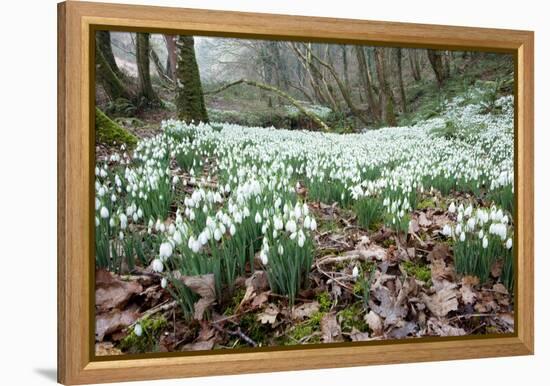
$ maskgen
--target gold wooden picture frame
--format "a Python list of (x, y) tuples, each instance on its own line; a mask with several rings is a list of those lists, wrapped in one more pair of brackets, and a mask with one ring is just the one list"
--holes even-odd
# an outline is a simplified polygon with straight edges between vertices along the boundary
[[(95, 3), (68, 1), (58, 4), (58, 382), (65, 384), (77, 384), (293, 370), (522, 355), (534, 353), (534, 32), (524, 31), (324, 18)], [(476, 50), (509, 53), (515, 57), (515, 236), (515, 333), (500, 336), (429, 338), (302, 346), (187, 353), (171, 353), (167, 355), (98, 358), (94, 350), (94, 189), (93, 185), (95, 161), (93, 123), (93, 104), (95, 89), (92, 79), (94, 69), (93, 54), (95, 31), (99, 28), (113, 30), (159, 32), (177, 34), (314, 41), (421, 48)]]

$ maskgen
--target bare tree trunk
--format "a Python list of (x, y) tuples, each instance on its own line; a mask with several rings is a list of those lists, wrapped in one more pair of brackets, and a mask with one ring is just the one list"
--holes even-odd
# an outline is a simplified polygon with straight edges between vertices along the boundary
[(403, 113), (407, 113), (407, 104), (405, 91), (402, 73), (402, 52), (401, 48), (397, 48), (396, 51), (397, 68), (398, 72), (398, 78), (400, 91), (401, 107)]
[(202, 87), (199, 70), (196, 60), (194, 45), (194, 40), (192, 36), (181, 35), (178, 39), (177, 44), (177, 74), (176, 103), (178, 114), (178, 118), (186, 122), (208, 122), (208, 117)]
[(256, 87), (266, 91), (272, 92), (283, 98), (287, 100), (298, 109), (301, 113), (310, 118), (315, 122), (325, 131), (330, 131), (329, 127), (314, 113), (305, 109), (299, 102), (288, 94), (281, 90), (273, 86), (250, 80), (245, 79), (241, 79), (234, 82), (225, 85), (215, 90), (206, 92), (205, 95), (210, 95), (218, 93), (225, 90), (229, 88), (240, 84), (244, 84)]
[(374, 54), (380, 91), (380, 105), (382, 106), (384, 121), (388, 126), (396, 126), (396, 121), (394, 109), (393, 94), (387, 78), (387, 75), (385, 65), (385, 52), (386, 48), (375, 47), (374, 50)]
[(428, 49), (427, 52), (429, 61), (434, 72), (439, 86), (441, 86), (445, 82), (449, 75), (445, 66), (443, 62), (443, 55), (442, 51)]
[(150, 35), (147, 33), (137, 33), (136, 54), (139, 84), (138, 101), (138, 105), (142, 107), (158, 107), (162, 105), (160, 100), (152, 86), (150, 75), (150, 59), (149, 61), (150, 49), (149, 41)]
[(342, 81), (337, 74), (333, 66), (328, 63), (324, 61), (316, 55), (312, 53), (312, 57), (322, 66), (327, 69), (332, 76), (338, 86), (338, 87), (347, 106), (350, 110), (352, 114), (365, 124), (369, 124), (369, 121), (365, 115), (353, 102), (349, 89), (346, 88)]
[(420, 81), (421, 79), (421, 74), (418, 62), (417, 53), (417, 49), (408, 49), (408, 53), (409, 63), (411, 71), (411, 73), (415, 81)]
[(165, 40), (167, 49), (167, 62), (166, 67), (167, 73), (174, 82), (176, 79), (177, 56), (176, 47), (176, 36), (172, 35), (164, 35)]
[(370, 75), (370, 71), (368, 63), (365, 57), (364, 48), (361, 46), (357, 45), (354, 46), (357, 58), (359, 70), (360, 79), (362, 83), (366, 96), (368, 105), (372, 115), (375, 122), (379, 122), (381, 118), (380, 113), (380, 109), (378, 104), (376, 100), (372, 85), (372, 80)]
[(160, 60), (155, 50), (151, 46), (150, 53), (150, 57), (153, 62), (156, 71), (163, 85), (169, 85), (173, 83), (173, 82), (169, 75), (167, 70), (163, 65)]
[(348, 71), (349, 71), (348, 65), (347, 50), (347, 46), (345, 45), (341, 45), (342, 55), (343, 64), (344, 76), (344, 82), (347, 89), (350, 89), (350, 83)]

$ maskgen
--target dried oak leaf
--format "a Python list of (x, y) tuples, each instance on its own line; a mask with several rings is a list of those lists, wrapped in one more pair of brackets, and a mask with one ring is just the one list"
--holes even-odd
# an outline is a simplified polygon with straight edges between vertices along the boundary
[(337, 342), (342, 340), (341, 333), (341, 328), (338, 322), (336, 317), (336, 313), (328, 313), (323, 316), (320, 323), (321, 327), (322, 337), (322, 341), (325, 343)]
[(449, 254), (450, 253), (448, 244), (443, 243), (439, 243), (434, 246), (434, 248), (428, 253), (427, 257), (428, 261), (444, 260)]
[(491, 275), (493, 278), (497, 278), (501, 275), (504, 264), (504, 262), (502, 259), (498, 259), (492, 264), (491, 269)]
[(257, 320), (258, 320), (263, 324), (268, 324), (274, 325), (276, 322), (277, 317), (280, 312), (279, 308), (274, 304), (270, 303), (263, 312), (257, 315)]
[(182, 347), (182, 351), (197, 351), (212, 350), (215, 344), (214, 340), (211, 340), (207, 341), (202, 341), (191, 343), (186, 344)]
[(388, 336), (389, 337), (397, 339), (401, 339), (413, 334), (418, 330), (418, 327), (416, 323), (407, 321), (401, 321), (387, 334)]
[(441, 281), (446, 281), (450, 282), (454, 281), (455, 277), (455, 272), (452, 266), (447, 265), (443, 259), (433, 259), (430, 265), (431, 275), (432, 280), (435, 284)]
[(472, 277), (466, 276), (462, 278), (460, 290), (461, 297), (464, 304), (474, 304), (477, 297), (476, 293), (473, 289), (471, 283), (475, 282), (474, 280), (470, 279)]
[(368, 332), (362, 332), (358, 330), (354, 327), (351, 332), (350, 335), (350, 339), (354, 342), (365, 341), (369, 341), (375, 339), (370, 337)]
[(99, 342), (101, 343), (96, 343), (95, 348), (95, 356), (99, 356), (122, 355), (123, 354), (121, 350), (117, 348), (116, 348), (112, 342)]
[(192, 291), (200, 296), (200, 298), (194, 305), (194, 318), (198, 320), (202, 320), (204, 312), (213, 304), (214, 304), (216, 299), (215, 284), (215, 279), (213, 274), (205, 274), (207, 275), (185, 276), (181, 276), (181, 279), (186, 286)]
[(383, 322), (380, 316), (371, 310), (365, 315), (364, 319), (367, 324), (372, 332), (374, 336), (382, 336), (383, 334)]
[(253, 308), (257, 307), (267, 301), (267, 298), (264, 291), (261, 299), (256, 299), (258, 293), (265, 290), (269, 288), (268, 280), (267, 279), (267, 275), (265, 271), (255, 271), (252, 276), (245, 280), (245, 284), (246, 288), (245, 293), (237, 309), (237, 311), (244, 305), (249, 302), (253, 303)]
[(95, 331), (96, 341), (101, 342), (105, 336), (121, 330), (135, 322), (138, 318), (138, 314), (136, 310), (132, 309), (121, 311), (117, 309), (114, 309), (110, 311), (96, 315), (96, 324)]
[(101, 269), (96, 271), (95, 282), (96, 282), (95, 297), (95, 304), (97, 311), (101, 312), (116, 308), (119, 309), (123, 309), (132, 296), (136, 295), (142, 292), (143, 288), (137, 281), (125, 281), (121, 280), (106, 270)]
[(379, 305), (370, 300), (369, 301), (370, 308), (379, 315), (384, 318), (384, 326), (386, 327), (394, 325), (404, 318), (407, 315), (408, 309), (405, 303), (409, 294), (413, 289), (414, 281), (407, 280), (402, 284), (398, 279), (395, 281), (396, 285), (396, 291), (394, 292), (390, 290), (387, 286), (376, 286), (373, 291), (373, 295), (380, 303)]
[(306, 318), (310, 318), (313, 314), (319, 311), (319, 303), (316, 301), (312, 301), (314, 302), (305, 303), (299, 306), (293, 306), (291, 313), (291, 318), (294, 320), (301, 320)]
[(445, 321), (433, 317), (428, 320), (428, 329), (432, 335), (443, 336), (461, 336), (466, 335), (466, 331), (464, 329), (450, 325)]
[(409, 222), (408, 233), (411, 234), (415, 234), (419, 232), (420, 228), (417, 219), (411, 219)]
[(418, 216), (418, 225), (421, 227), (426, 228), (431, 226), (432, 225), (432, 221), (428, 220), (425, 213), (424, 212), (420, 212), (420, 213)]
[(450, 312), (458, 309), (457, 291), (455, 290), (456, 285), (448, 282), (443, 282), (442, 288), (436, 291), (436, 293), (431, 296), (426, 295), (425, 293), (421, 293), (421, 298), (433, 315), (440, 317), (444, 317)]
[(362, 247), (357, 249), (357, 251), (362, 259), (366, 260), (373, 259), (380, 261), (384, 261), (387, 257), (387, 250), (375, 244), (372, 244), (366, 248)]

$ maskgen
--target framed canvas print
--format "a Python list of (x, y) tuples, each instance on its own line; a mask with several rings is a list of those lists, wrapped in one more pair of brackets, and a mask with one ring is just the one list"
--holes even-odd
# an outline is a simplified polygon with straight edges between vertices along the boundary
[(72, 384), (500, 356), (533, 354), (533, 32), (76, 2), (59, 3), (58, 151), (59, 383)]

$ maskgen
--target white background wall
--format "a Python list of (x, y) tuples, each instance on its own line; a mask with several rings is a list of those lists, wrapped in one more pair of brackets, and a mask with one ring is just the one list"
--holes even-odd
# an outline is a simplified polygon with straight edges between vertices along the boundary
[[(56, 0), (27, 0), (2, 3), (0, 79), (0, 354), (1, 362), (0, 383), (6, 385), (33, 385), (54, 384), (56, 366)], [(361, 384), (380, 385), (489, 385), (546, 384), (550, 360), (549, 315), (550, 268), (547, 235), (550, 231), (548, 216), (550, 145), (548, 110), (549, 102), (550, 36), (548, 14), (544, 1), (466, 0), (449, 2), (439, 0), (421, 1), (393, 0), (386, 1), (316, 0), (196, 0), (127, 1), (118, 2), (244, 11), (472, 26), (536, 30), (536, 230), (536, 356), (384, 366), (193, 379), (184, 381), (186, 385), (282, 385), (335, 385)], [(183, 384), (180, 379), (155, 382), (159, 385)], [(153, 382), (143, 382), (139, 385), (149, 385)]]

